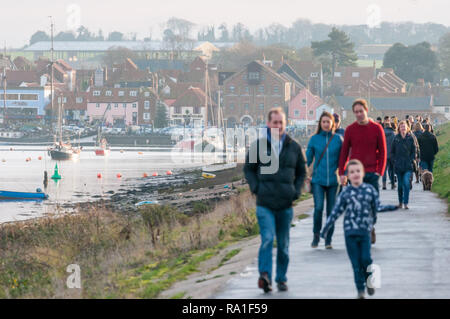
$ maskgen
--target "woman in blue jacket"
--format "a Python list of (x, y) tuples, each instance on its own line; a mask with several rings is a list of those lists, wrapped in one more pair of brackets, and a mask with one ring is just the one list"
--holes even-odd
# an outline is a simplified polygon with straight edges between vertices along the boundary
[[(317, 248), (320, 240), (320, 232), (322, 225), (324, 202), (326, 198), (326, 204), (327, 218), (331, 213), (335, 203), (338, 187), (338, 181), (336, 172), (338, 167), (340, 153), (343, 141), (343, 137), (339, 134), (335, 134), (334, 129), (334, 119), (333, 115), (324, 111), (320, 117), (316, 134), (312, 136), (308, 144), (306, 155), (307, 157), (307, 165), (310, 166), (314, 159), (314, 164), (312, 176), (310, 179), (312, 192), (314, 199), (314, 221), (313, 232), (314, 236), (311, 245), (312, 248)], [(330, 229), (325, 240), (325, 245), (326, 249), (332, 249), (331, 245), (333, 229)]]
[(410, 179), (414, 169), (413, 161), (416, 159), (416, 147), (414, 139), (408, 125), (405, 120), (399, 123), (399, 132), (395, 137), (392, 143), (391, 152), (394, 164), (394, 170), (398, 180), (398, 195), (399, 203), (398, 207), (401, 208), (404, 204), (404, 209), (408, 209), (410, 186)]

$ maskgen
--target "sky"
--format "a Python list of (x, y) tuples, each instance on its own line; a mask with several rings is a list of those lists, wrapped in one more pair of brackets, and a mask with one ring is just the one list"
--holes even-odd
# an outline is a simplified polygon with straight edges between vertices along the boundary
[(434, 22), (450, 26), (450, 0), (294, 0), (146, 0), (60, 0), (56, 1), (42, 0), (2, 0), (0, 11), (0, 47), (17, 48), (27, 44), (31, 35), (38, 30), (49, 32), (50, 24), (48, 16), (52, 14), (55, 24), (55, 33), (72, 29), (78, 25), (83, 25), (95, 33), (101, 28), (104, 35), (116, 30), (126, 33), (136, 32), (139, 40), (151, 34), (153, 38), (160, 38), (163, 22), (172, 17), (187, 19), (199, 25), (218, 25), (225, 21), (229, 27), (238, 22), (244, 23), (252, 31), (275, 22), (289, 27), (294, 21), (300, 18), (309, 20), (314, 23), (322, 23), (342, 25), (366, 24), (375, 25), (381, 21), (397, 22), (412, 21), (418, 23)]

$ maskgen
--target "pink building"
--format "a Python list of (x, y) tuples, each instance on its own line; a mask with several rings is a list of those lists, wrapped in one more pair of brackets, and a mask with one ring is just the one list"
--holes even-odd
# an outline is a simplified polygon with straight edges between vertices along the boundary
[(293, 124), (307, 124), (306, 121), (310, 124), (314, 124), (320, 114), (317, 114), (317, 109), (325, 104), (320, 97), (311, 93), (308, 89), (302, 89), (289, 103), (289, 113), (288, 120)]
[(131, 125), (139, 125), (139, 98), (140, 94), (138, 88), (92, 88), (89, 95), (89, 99), (87, 105), (87, 112), (90, 122), (95, 120), (104, 121), (105, 124), (110, 125), (118, 124)]

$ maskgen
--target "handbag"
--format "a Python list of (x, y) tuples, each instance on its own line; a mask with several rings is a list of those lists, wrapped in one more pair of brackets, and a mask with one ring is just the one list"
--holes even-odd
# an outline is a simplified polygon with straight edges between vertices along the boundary
[(376, 237), (375, 228), (373, 227), (371, 231), (371, 244), (375, 244), (376, 242)]
[[(335, 134), (332, 134), (332, 135), (323, 151), (317, 163), (317, 168), (320, 163), (323, 157)], [(306, 188), (307, 192), (312, 193), (312, 187), (310, 181), (309, 183), (305, 183), (310, 186), (306, 186)]]

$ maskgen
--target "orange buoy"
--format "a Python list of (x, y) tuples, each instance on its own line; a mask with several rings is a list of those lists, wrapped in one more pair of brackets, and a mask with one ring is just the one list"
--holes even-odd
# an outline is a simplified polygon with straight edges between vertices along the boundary
[(155, 177), (156, 176), (158, 176), (158, 174), (159, 173), (155, 172), (151, 175)]
[(38, 160), (42, 160), (42, 156), (40, 156), (39, 155)]
[(120, 153), (124, 153), (124, 150), (120, 150)]
[(168, 170), (169, 171), (166, 171), (167, 176), (168, 175), (172, 175), (173, 174), (172, 171)]
[(119, 173), (118, 172), (116, 176), (118, 177), (116, 178), (121, 178), (123, 176)]
[(139, 150), (138, 154), (141, 155), (144, 153), (140, 151)]
[(143, 173), (143, 178), (147, 178), (148, 176), (148, 174), (147, 173)]
[(98, 173), (97, 176), (97, 178), (102, 178), (102, 174), (100, 173)]

